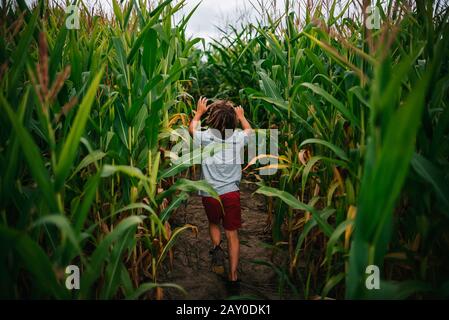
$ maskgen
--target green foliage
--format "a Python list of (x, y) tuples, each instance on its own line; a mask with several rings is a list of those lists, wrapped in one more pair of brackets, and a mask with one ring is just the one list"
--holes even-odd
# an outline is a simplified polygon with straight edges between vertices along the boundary
[[(163, 298), (164, 290), (184, 290), (175, 284), (160, 282), (163, 266), (180, 233), (197, 229), (189, 224), (170, 230), (170, 216), (198, 189), (219, 197), (205, 181), (193, 181), (188, 173), (199, 154), (196, 150), (170, 165), (170, 130), (186, 125), (194, 99), (202, 95), (212, 98), (228, 98), (243, 106), (254, 128), (279, 128), (279, 171), (273, 176), (259, 176), (260, 162), (253, 160), (248, 178), (260, 181), (257, 192), (267, 197), (273, 249), (286, 255), (285, 263), (255, 261), (273, 269), (279, 277), (280, 297), (286, 289), (303, 298), (448, 298), (449, 194), (449, 75), (449, 9), (442, 2), (421, 0), (411, 7), (395, 0), (377, 6), (381, 13), (381, 30), (368, 30), (362, 23), (364, 17), (350, 14), (362, 10), (352, 1), (330, 3), (329, 13), (320, 2), (303, 4), (301, 18), (286, 0), (285, 12), (278, 14), (264, 10), (257, 23), (244, 23), (239, 27), (230, 26), (207, 47), (201, 38), (186, 39), (186, 26), (198, 6), (175, 24), (174, 17), (186, 1), (112, 1), (113, 17), (93, 16), (82, 3), (80, 29), (71, 31), (64, 26), (65, 11), (39, 0), (29, 9), (25, 1), (9, 2), (0, 9), (0, 293), (2, 298), (112, 299)], [(81, 290), (70, 292), (64, 287), (65, 267), (71, 263), (81, 267)], [(381, 270), (381, 290), (366, 290), (366, 266), (376, 264)]]
[[(188, 198), (188, 193), (200, 190), (214, 191), (205, 183), (194, 184), (185, 179), (175, 184), (169, 178), (185, 172), (191, 165), (185, 165), (178, 169), (170, 167), (161, 150), (169, 149), (171, 141), (162, 132), (177, 127), (178, 123), (169, 124), (170, 116), (176, 113), (184, 93), (182, 84), (191, 67), (187, 60), (197, 39), (185, 39), (186, 20), (179, 26), (172, 25), (172, 18), (182, 5), (169, 0), (152, 9), (146, 1), (113, 2), (114, 17), (94, 16), (81, 4), (80, 29), (68, 30), (65, 26), (65, 12), (59, 7), (48, 7), (40, 0), (31, 9), (21, 2), (18, 8), (11, 2), (1, 9), (1, 65), (5, 67), (0, 76), (1, 141), (0, 174), (0, 236), (2, 244), (11, 243), (8, 247), (2, 245), (0, 257), (1, 274), (8, 274), (8, 280), (2, 281), (2, 298), (137, 298), (141, 296), (161, 298), (162, 288), (183, 289), (174, 284), (158, 284), (159, 273), (179, 234), (193, 228), (189, 224), (169, 232), (169, 215)], [(78, 265), (81, 271), (81, 289), (70, 292), (65, 287), (65, 267), (70, 264)], [(17, 26), (14, 34), (8, 33), (8, 25)], [(173, 170), (170, 174), (157, 174)]]
[[(448, 151), (449, 112), (447, 104), (448, 92), (448, 6), (436, 1), (420, 1), (406, 11), (398, 12), (401, 1), (392, 0), (377, 6), (381, 14), (381, 30), (369, 30), (362, 25), (363, 17), (347, 13), (363, 11), (349, 0), (336, 12), (337, 1), (333, 1), (329, 13), (318, 3), (300, 4), (301, 11), (286, 4), (286, 11), (279, 14), (269, 11), (254, 24), (242, 24), (240, 28), (228, 28), (206, 53), (208, 61), (200, 68), (203, 84), (217, 97), (224, 94), (245, 106), (256, 128), (279, 128), (279, 153), (284, 159), (277, 175), (272, 177), (255, 176), (265, 183), (256, 191), (270, 198), (269, 212), (275, 244), (284, 249), (288, 258), (285, 267), (293, 283), (304, 292), (306, 299), (312, 295), (341, 298), (416, 298), (441, 296), (441, 283), (446, 283), (449, 275), (445, 266), (449, 262), (443, 252), (448, 245)], [(372, 263), (380, 267), (382, 280), (381, 290), (366, 290), (365, 285), (365, 268)], [(303, 12), (305, 19), (298, 17), (296, 11)], [(255, 162), (255, 170), (262, 165)]]

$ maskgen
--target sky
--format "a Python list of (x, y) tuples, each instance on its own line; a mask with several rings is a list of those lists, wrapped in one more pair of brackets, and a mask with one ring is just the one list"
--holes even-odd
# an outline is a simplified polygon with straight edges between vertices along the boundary
[[(186, 0), (185, 7), (179, 12), (178, 17), (179, 19), (183, 14), (187, 15), (201, 1), (200, 5), (192, 16), (187, 26), (187, 35), (194, 37), (202, 37), (209, 41), (211, 37), (216, 37), (220, 34), (215, 25), (222, 27), (228, 22), (234, 23), (241, 19), (244, 12), (250, 16), (254, 14), (255, 10), (251, 5), (249, 0)], [(112, 13), (112, 0), (85, 0), (86, 3), (92, 4), (98, 1), (104, 9), (109, 9)]]
[[(191, 18), (187, 26), (187, 34), (188, 36), (205, 38), (208, 43), (211, 38), (215, 38), (220, 34), (215, 25), (222, 27), (230, 23), (234, 25), (243, 19), (243, 15), (248, 17), (246, 21), (255, 17), (257, 12), (250, 3), (259, 1), (266, 2), (271, 0), (186, 0), (185, 5), (175, 17), (180, 19), (183, 14), (187, 15), (199, 3), (201, 3)], [(113, 14), (113, 0), (81, 0), (85, 3), (89, 9), (93, 6), (100, 6), (109, 13)], [(67, 0), (49, 0), (55, 1), (64, 6)], [(24, 0), (29, 4), (35, 3), (38, 0)], [(145, 0), (155, 4), (161, 0)], [(130, 0), (117, 0), (119, 3), (124, 2), (124, 3)], [(285, 0), (274, 0), (281, 3)], [(178, 0), (174, 0), (173, 3), (177, 3)]]
[[(183, 14), (187, 15), (199, 3), (201, 3), (191, 18), (187, 26), (187, 35), (193, 37), (200, 37), (209, 42), (211, 38), (218, 38), (220, 33), (216, 26), (223, 27), (230, 24), (238, 27), (240, 22), (255, 22), (256, 17), (261, 17), (258, 13), (260, 9), (258, 2), (263, 3), (265, 8), (270, 4), (275, 3), (276, 9), (283, 11), (284, 4), (285, 0), (186, 0), (184, 8), (174, 17), (180, 19)], [(109, 13), (113, 15), (113, 0), (82, 0), (90, 9), (93, 6), (100, 6)], [(67, 0), (52, 0), (64, 5)], [(155, 4), (161, 0), (145, 0)], [(38, 0), (24, 0), (28, 3), (34, 3)], [(120, 3), (127, 2), (130, 0), (116, 0)], [(290, 3), (294, 3), (298, 0), (294, 1), (290, 0)], [(251, 4), (252, 3), (256, 4), (256, 8)], [(181, 0), (174, 0), (174, 3)]]
[[(175, 17), (175, 19), (180, 19), (184, 13), (186, 16), (200, 1), (201, 3), (191, 18), (187, 26), (187, 35), (193, 37), (199, 37), (204, 38), (208, 43), (213, 38), (217, 39), (220, 33), (216, 26), (223, 27), (229, 24), (239, 27), (239, 22), (254, 22), (255, 18), (261, 16), (257, 13), (260, 8), (258, 2), (264, 3), (264, 7), (268, 7), (268, 3), (275, 3), (276, 11), (283, 11), (285, 0), (185, 0), (185, 7)], [(112, 14), (112, 0), (82, 0), (89, 7), (96, 4), (108, 12)], [(161, 0), (145, 0), (155, 4)], [(68, 0), (50, 0), (64, 3)], [(35, 2), (38, 0), (25, 0), (29, 3)], [(290, 3), (298, 4), (298, 0), (290, 1)], [(127, 2), (130, 0), (118, 0), (118, 2)], [(257, 9), (253, 7), (252, 3), (256, 4)], [(174, 0), (174, 3), (181, 0)], [(314, 0), (310, 3), (316, 3)], [(271, 12), (273, 8), (268, 9)]]
[[(242, 12), (249, 12), (250, 15), (255, 13), (254, 9), (251, 5), (249, 0), (186, 0), (186, 6), (180, 11), (180, 15), (187, 14), (200, 2), (202, 2), (191, 18), (187, 27), (187, 34), (196, 37), (203, 37), (207, 39), (218, 35), (219, 33), (214, 25), (224, 26), (226, 21), (234, 23), (240, 19)], [(101, 5), (106, 10), (112, 13), (112, 0), (83, 0), (88, 7), (97, 3)], [(25, 0), (28, 4), (36, 2), (36, 0)], [(55, 0), (63, 4), (67, 1), (65, 0)], [(154, 2), (159, 0), (147, 0)], [(119, 4), (122, 0), (118, 0)], [(129, 0), (123, 0), (126, 2)]]
[[(187, 27), (188, 34), (197, 37), (202, 37), (206, 39), (212, 37), (216, 37), (219, 33), (215, 25), (222, 27), (228, 22), (236, 23), (240, 18), (241, 20), (243, 12), (250, 15), (255, 11), (248, 0), (203, 0), (191, 18)], [(196, 0), (187, 0), (186, 5), (183, 11), (186, 14), (192, 10), (200, 1)]]
[[(259, 10), (261, 5), (269, 12), (276, 10), (278, 17), (280, 12), (284, 12), (286, 0), (186, 0), (184, 8), (174, 18), (180, 18), (183, 14), (187, 15), (199, 3), (201, 3), (194, 13), (187, 25), (187, 36), (204, 38), (208, 43), (213, 38), (217, 39), (221, 32), (215, 27), (218, 26), (222, 28), (230, 24), (239, 28), (239, 22), (255, 22), (256, 18), (260, 18)], [(100, 3), (104, 9), (108, 8), (112, 14), (112, 0), (82, 0), (86, 3)], [(303, 6), (309, 1), (289, 0), (289, 4), (295, 6), (292, 10), (297, 11), (298, 5)], [(336, 15), (344, 7), (345, 1), (338, 1), (335, 10)], [(323, 0), (310, 0), (310, 4), (315, 7)], [(333, 2), (332, 0), (324, 0), (323, 2), (328, 4)], [(146, 0), (156, 3), (162, 0)], [(181, 0), (174, 0), (174, 4)], [(130, 0), (122, 0), (126, 2)]]

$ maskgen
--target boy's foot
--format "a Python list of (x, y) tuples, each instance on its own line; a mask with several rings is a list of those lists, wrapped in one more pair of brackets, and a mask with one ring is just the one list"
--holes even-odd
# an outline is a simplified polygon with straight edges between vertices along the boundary
[(240, 283), (241, 281), (239, 279), (234, 281), (228, 280), (226, 282), (226, 288), (228, 296), (239, 296), (240, 294)]
[(222, 246), (216, 246), (215, 248), (210, 251), (211, 259), (211, 268), (212, 272), (216, 273), (221, 275), (224, 274), (224, 259), (224, 253), (221, 247)]

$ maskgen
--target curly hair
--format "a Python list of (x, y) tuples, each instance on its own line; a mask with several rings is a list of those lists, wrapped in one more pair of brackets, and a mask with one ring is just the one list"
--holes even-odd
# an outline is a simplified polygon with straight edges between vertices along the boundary
[(225, 130), (230, 129), (234, 130), (236, 127), (236, 116), (233, 103), (227, 100), (218, 100), (211, 104), (208, 111), (209, 114), (207, 118), (206, 123), (210, 128), (216, 129), (220, 132), (223, 139), (225, 138)]

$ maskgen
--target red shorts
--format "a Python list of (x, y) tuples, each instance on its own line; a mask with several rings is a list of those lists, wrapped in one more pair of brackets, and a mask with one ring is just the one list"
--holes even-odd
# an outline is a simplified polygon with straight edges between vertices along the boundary
[(209, 221), (211, 223), (220, 224), (221, 220), (223, 221), (223, 226), (225, 230), (232, 231), (237, 229), (241, 227), (241, 218), (240, 195), (240, 191), (235, 191), (220, 195), (224, 210), (224, 214), (220, 204), (217, 200), (211, 197), (202, 197), (202, 201)]

